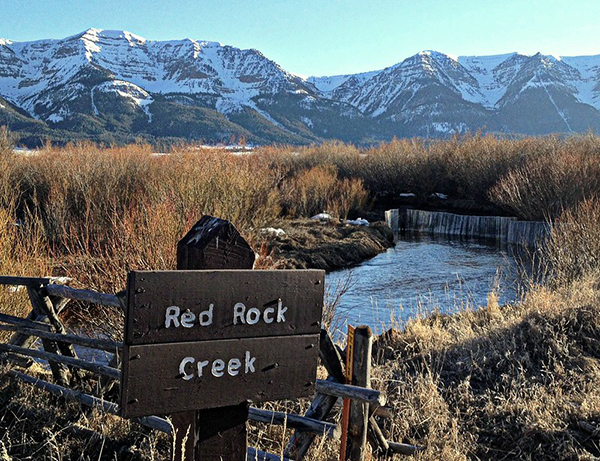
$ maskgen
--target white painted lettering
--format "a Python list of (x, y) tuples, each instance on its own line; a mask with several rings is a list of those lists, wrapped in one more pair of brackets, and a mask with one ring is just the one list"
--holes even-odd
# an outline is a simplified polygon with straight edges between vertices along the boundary
[(166, 308), (165, 324), (165, 328), (169, 328), (172, 322), (176, 326), (174, 327), (179, 327), (180, 325), (178, 318), (178, 317), (180, 313), (180, 308), (177, 306), (170, 306)]
[[(243, 374), (256, 373), (256, 358), (251, 355), (250, 351), (246, 351), (244, 359), (235, 357), (228, 360), (218, 359), (212, 361), (198, 359), (191, 357), (187, 357), (183, 358), (179, 365), (179, 372), (182, 379), (188, 381), (195, 377), (200, 378), (210, 373), (216, 378), (220, 378), (226, 375), (226, 374), (233, 377)], [(195, 364), (195, 370), (189, 366)]]
[(274, 314), (275, 310), (274, 308), (269, 307), (264, 310), (263, 317), (265, 323), (269, 324), (273, 322), (274, 320), (274, 318), (269, 314)]
[(197, 363), (197, 373), (198, 377), (202, 377), (203, 375), (203, 368), (207, 366), (209, 363), (209, 361), (205, 360)]
[(214, 377), (222, 377), (224, 373), (223, 372), (223, 371), (225, 367), (225, 363), (222, 359), (217, 359), (213, 362), (211, 371)]
[(234, 306), (234, 314), (233, 323), (234, 325), (238, 324), (238, 318), (242, 324), (245, 324), (244, 314), (246, 309), (246, 306), (242, 303), (236, 303)]
[(196, 319), (196, 315), (193, 313), (189, 311), (189, 309), (181, 315), (181, 325), (185, 328), (191, 328), (194, 326), (194, 322)]
[(192, 357), (185, 357), (180, 363), (179, 368), (179, 372), (182, 376), (184, 380), (190, 380), (193, 378), (193, 374), (190, 374), (186, 373), (185, 368), (187, 364), (193, 364), (196, 360)]
[(227, 370), (229, 375), (231, 376), (235, 376), (239, 374), (239, 369), (241, 366), (241, 362), (238, 358), (233, 358), (229, 360)]
[(285, 316), (285, 312), (286, 312), (288, 308), (282, 306), (282, 302), (280, 298), (278, 302), (277, 315), (277, 323), (285, 322), (286, 321)]
[(208, 310), (201, 312), (199, 316), (199, 324), (202, 326), (208, 326), (212, 324), (213, 322), (213, 316), (214, 304), (211, 303)]
[(254, 363), (256, 358), (251, 356), (249, 351), (246, 351), (245, 358), (245, 372), (246, 374), (250, 372), (254, 373), (255, 371)]
[(246, 322), (251, 325), (257, 324), (261, 316), (261, 312), (256, 308), (251, 308), (246, 315)]

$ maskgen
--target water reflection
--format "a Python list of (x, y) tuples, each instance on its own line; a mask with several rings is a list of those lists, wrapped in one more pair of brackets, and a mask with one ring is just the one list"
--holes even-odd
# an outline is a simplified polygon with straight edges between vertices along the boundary
[(517, 269), (511, 247), (501, 247), (480, 242), (442, 239), (426, 236), (401, 238), (394, 247), (355, 268), (334, 272), (327, 275), (326, 284), (328, 291), (332, 292), (350, 278), (350, 287), (341, 299), (334, 321), (334, 327), (345, 331), (345, 323), (369, 325), (378, 332), (395, 322), (400, 324), (420, 313), (428, 313), (437, 309), (443, 313), (451, 313), (463, 308), (485, 305), (489, 294), (494, 291), (502, 304), (514, 301), (519, 291)]

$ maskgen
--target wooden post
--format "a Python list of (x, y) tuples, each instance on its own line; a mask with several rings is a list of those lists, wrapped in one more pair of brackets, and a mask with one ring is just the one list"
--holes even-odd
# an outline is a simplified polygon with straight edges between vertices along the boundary
[[(245, 461), (247, 448), (247, 435), (246, 422), (248, 418), (249, 404), (245, 404), (208, 410), (182, 412), (171, 415), (175, 432), (175, 461)], [(177, 269), (182, 270), (221, 269), (252, 269), (256, 254), (230, 222), (210, 216), (203, 216), (177, 245)]]
[[(32, 285), (28, 285), (26, 288), (34, 311), (38, 318), (47, 318), (51, 324), (53, 320), (60, 322), (57, 318), (50, 320), (50, 313), (55, 314), (54, 309), (49, 299), (40, 293), (41, 285), (36, 287)], [(67, 367), (64, 364), (49, 360), (49, 364), (53, 375), (56, 381), (62, 385), (68, 385), (70, 381)], [(50, 353), (59, 354), (59, 347), (58, 342), (42, 338), (42, 343), (45, 350)], [(61, 333), (65, 330), (57, 332)]]
[[(346, 460), (355, 461), (364, 461), (368, 429), (369, 411), (369, 404), (357, 401), (352, 401), (350, 409), (350, 417), (348, 433), (348, 440), (346, 452)], [(372, 353), (372, 334), (371, 329), (367, 326), (361, 326), (355, 329), (354, 338), (354, 354), (352, 370), (352, 385), (370, 388), (371, 359)]]

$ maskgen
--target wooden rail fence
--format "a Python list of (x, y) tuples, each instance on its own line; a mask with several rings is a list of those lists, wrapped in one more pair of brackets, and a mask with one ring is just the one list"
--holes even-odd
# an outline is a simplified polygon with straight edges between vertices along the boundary
[[(0, 276), (0, 285), (12, 285), (26, 287), (33, 311), (24, 319), (0, 313), (0, 331), (13, 332), (6, 344), (0, 344), (0, 360), (18, 366), (23, 370), (9, 369), (8, 376), (67, 399), (114, 414), (120, 414), (119, 405), (110, 399), (107, 391), (121, 379), (119, 357), (124, 345), (120, 342), (69, 333), (60, 319), (60, 314), (72, 299), (98, 305), (124, 308), (126, 294), (115, 295), (73, 288), (56, 282), (51, 278)], [(337, 440), (341, 431), (336, 424), (326, 421), (339, 398), (350, 399), (353, 403), (351, 424), (348, 433), (348, 450), (341, 459), (355, 461), (364, 460), (366, 440), (370, 443), (374, 454), (383, 458), (394, 454), (413, 455), (420, 449), (416, 446), (389, 441), (375, 418), (390, 417), (390, 410), (385, 407), (386, 399), (382, 392), (370, 388), (370, 365), (371, 333), (365, 326), (356, 337), (354, 347), (353, 384), (345, 384), (343, 353), (334, 343), (326, 330), (322, 328), (320, 338), (320, 360), (330, 376), (325, 380), (316, 380), (316, 395), (304, 416), (250, 407), (247, 414), (250, 421), (287, 426), (296, 430), (284, 449), (284, 459), (302, 460), (317, 435)], [(173, 422), (161, 416), (148, 416), (134, 419), (139, 424), (176, 436)], [(93, 350), (99, 350), (111, 354), (111, 359), (105, 364), (79, 358), (73, 345)], [(33, 363), (34, 359), (48, 362), (54, 383), (25, 373)], [(78, 383), (86, 375), (98, 375), (101, 379), (95, 395), (78, 390)], [(245, 456), (247, 460), (282, 460), (278, 456), (249, 447)], [(42, 348), (36, 348), (39, 338)], [(202, 461), (212, 458), (201, 456)]]

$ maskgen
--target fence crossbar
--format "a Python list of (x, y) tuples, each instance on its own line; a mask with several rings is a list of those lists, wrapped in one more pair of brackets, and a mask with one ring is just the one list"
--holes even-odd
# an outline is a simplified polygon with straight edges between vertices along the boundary
[(68, 343), (75, 344), (94, 349), (102, 350), (115, 353), (116, 352), (122, 350), (123, 344), (119, 342), (103, 339), (85, 337), (71, 334), (62, 334), (45, 331), (35, 328), (21, 327), (17, 325), (0, 325), (0, 331), (14, 331), (32, 336), (37, 336), (41, 338)]
[(90, 362), (58, 354), (43, 351), (35, 349), (25, 348), (7, 344), (0, 344), (0, 351), (23, 355), (53, 362), (61, 363), (115, 379), (120, 379), (120, 370), (108, 366)]

